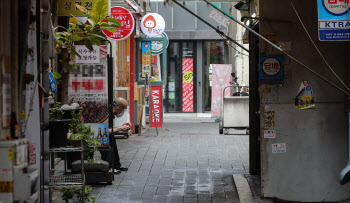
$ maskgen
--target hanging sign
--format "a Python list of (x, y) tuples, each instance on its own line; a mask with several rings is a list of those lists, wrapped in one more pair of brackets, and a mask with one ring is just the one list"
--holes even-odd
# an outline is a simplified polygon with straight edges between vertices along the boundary
[(155, 116), (154, 118), (153, 107), (150, 102), (150, 115), (151, 127), (156, 127), (155, 123), (155, 119), (156, 119), (157, 125), (157, 127), (161, 127), (162, 119), (161, 115), (162, 113), (162, 105), (161, 98), (162, 100), (161, 91), (162, 86), (151, 86), (152, 95), (153, 103), (155, 111)]
[(350, 28), (349, 9), (350, 3), (349, 5), (349, 0), (318, 0), (318, 15), (319, 39), (322, 41), (341, 41), (350, 40)]
[[(163, 53), (163, 49), (164, 45), (163, 46), (163, 41), (152, 41), (152, 54), (154, 55), (161, 54)], [(162, 34), (152, 38), (166, 38), (165, 42), (165, 46), (167, 49), (169, 42), (169, 40), (167, 35), (164, 31)], [(150, 38), (152, 37), (146, 36), (146, 38)]]
[(225, 27), (228, 28), (231, 22), (231, 19), (230, 19), (220, 12), (215, 9), (213, 9), (209, 15), (209, 18), (213, 19), (215, 21)]
[[(121, 26), (113, 33), (109, 31), (105, 30), (102, 31), (107, 37), (113, 40), (117, 40), (118, 41), (123, 40), (127, 38), (133, 33), (135, 24), (134, 19), (131, 13), (123, 7), (116, 6), (111, 8), (111, 14), (110, 18), (113, 18), (118, 20), (121, 22)], [(101, 22), (103, 22), (110, 23), (104, 20)]]
[(315, 108), (315, 106), (313, 92), (311, 85), (306, 81), (303, 81), (300, 86), (297, 96), (295, 98), (295, 110), (306, 109), (311, 109)]
[(156, 13), (149, 13), (142, 18), (141, 23), (141, 29), (143, 33), (147, 36), (151, 37), (155, 37), (162, 34), (164, 32), (165, 26), (165, 22), (162, 16)]
[(283, 78), (283, 56), (274, 55), (272, 56), (260, 56), (260, 84), (282, 84)]
[(182, 63), (182, 73), (183, 77), (182, 88), (183, 86), (182, 104), (183, 112), (193, 112), (194, 108), (193, 110), (193, 58), (183, 58)]
[(49, 74), (50, 89), (53, 94), (56, 93), (57, 89), (56, 82), (53, 74), (52, 73), (51, 71)]
[(141, 77), (146, 77), (146, 73), (150, 78), (151, 76), (151, 46), (151, 42), (142, 42), (142, 72)]

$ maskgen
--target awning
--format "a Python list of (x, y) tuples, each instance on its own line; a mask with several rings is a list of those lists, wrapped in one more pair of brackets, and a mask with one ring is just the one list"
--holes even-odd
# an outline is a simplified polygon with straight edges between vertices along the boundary
[(145, 13), (143, 9), (133, 0), (111, 0), (111, 7), (118, 6), (123, 7), (133, 14), (134, 17), (137, 18), (141, 18)]

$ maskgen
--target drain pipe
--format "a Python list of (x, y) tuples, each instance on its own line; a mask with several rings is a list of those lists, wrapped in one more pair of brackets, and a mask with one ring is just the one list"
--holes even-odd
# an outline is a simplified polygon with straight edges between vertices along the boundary
[[(344, 109), (347, 114), (348, 124), (349, 143), (349, 152), (348, 163), (346, 167), (341, 171), (339, 180), (341, 185), (343, 185), (350, 181), (350, 96), (348, 95), (346, 95), (346, 99)], [(349, 64), (347, 69), (346, 72), (346, 79), (347, 87), (350, 83), (350, 64), (348, 63)], [(350, 50), (350, 46), (349, 45), (348, 50)]]

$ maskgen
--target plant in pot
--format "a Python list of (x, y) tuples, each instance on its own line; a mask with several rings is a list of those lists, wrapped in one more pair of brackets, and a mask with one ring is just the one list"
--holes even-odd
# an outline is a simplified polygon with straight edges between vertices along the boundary
[(69, 128), (69, 123), (73, 120), (71, 119), (62, 119), (63, 115), (64, 117), (65, 112), (60, 109), (61, 105), (61, 102), (56, 102), (56, 107), (51, 109), (50, 108), (49, 117), (50, 118), (49, 125), (49, 135), (50, 139), (49, 142), (50, 148), (62, 147), (66, 146), (67, 142), (67, 135)]
[[(81, 187), (65, 187), (60, 190), (60, 191), (62, 194), (62, 200), (63, 200), (67, 203), (79, 203), (83, 202), (83, 198), (82, 191)], [(85, 198), (87, 202), (95, 202), (96, 200), (95, 196), (91, 195), (90, 197), (90, 191), (92, 190), (91, 186), (85, 186)]]
[[(69, 130), (70, 128), (71, 134), (69, 140), (70, 140), (70, 144), (74, 147), (83, 147), (84, 149), (84, 160), (87, 160), (89, 164), (90, 163), (95, 163), (96, 159), (93, 157), (93, 153), (97, 150), (100, 145), (100, 144), (94, 137), (94, 132), (91, 128), (91, 125), (86, 125), (81, 121), (80, 116), (81, 118), (80, 113), (72, 112), (72, 121), (69, 125)], [(81, 145), (81, 140), (83, 144), (83, 146), (81, 146)]]

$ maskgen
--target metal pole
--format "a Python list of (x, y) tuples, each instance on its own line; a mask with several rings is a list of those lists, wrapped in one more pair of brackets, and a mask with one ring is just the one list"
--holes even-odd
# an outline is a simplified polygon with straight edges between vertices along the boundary
[(176, 0), (172, 1), (181, 7), (194, 16), (200, 20), (213, 29), (219, 34), (224, 36), (229, 40), (236, 44), (236, 45), (240, 47), (247, 52), (249, 52), (249, 50), (244, 47), (236, 42), (236, 41), (231, 38), (223, 33), (223, 32), (216, 28), (214, 26), (210, 24), (206, 21), (194, 13), (190, 10), (188, 9)]

